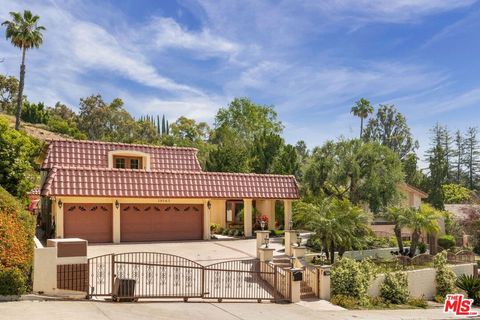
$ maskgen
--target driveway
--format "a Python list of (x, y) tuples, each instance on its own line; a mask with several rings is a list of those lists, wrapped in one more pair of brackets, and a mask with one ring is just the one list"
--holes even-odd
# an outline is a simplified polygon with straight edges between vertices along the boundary
[(53, 301), (41, 302), (23, 301), (21, 302), (12, 302), (0, 303), (1, 318), (15, 320), (61, 320), (65, 319), (74, 320), (80, 320), (89, 319), (96, 320), (171, 319), (187, 319), (231, 320), (245, 319), (258, 320), (273, 319), (280, 320), (315, 319), (330, 320), (353, 319), (357, 320), (366, 319), (372, 320), (383, 319), (395, 320), (416, 319), (453, 319), (458, 318), (451, 314), (444, 314), (442, 309), (390, 310), (365, 310), (359, 311), (335, 310), (330, 306), (325, 306), (320, 302), (296, 304), (248, 303), (242, 302), (238, 303), (178, 302), (155, 302), (119, 303), (84, 301)]
[[(241, 240), (220, 240), (198, 241), (185, 241), (165, 242), (143, 243), (102, 244), (89, 244), (88, 249), (88, 256), (91, 257), (114, 253), (137, 252), (156, 252), (177, 255), (197, 262), (201, 264), (206, 265), (221, 261), (241, 259), (249, 259), (256, 258), (256, 239), (243, 239)], [(274, 255), (279, 256), (284, 255), (281, 239), (272, 240), (268, 247), (275, 249)]]

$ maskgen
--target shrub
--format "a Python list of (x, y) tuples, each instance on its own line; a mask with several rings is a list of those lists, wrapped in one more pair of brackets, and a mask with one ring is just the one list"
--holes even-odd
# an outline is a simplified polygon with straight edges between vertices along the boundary
[(464, 275), (459, 276), (455, 283), (457, 287), (466, 292), (469, 299), (474, 299), (475, 304), (480, 304), (480, 278), (472, 275), (468, 275), (462, 274)]
[(436, 284), (437, 295), (445, 298), (447, 294), (455, 293), (455, 287), (456, 275), (447, 264), (447, 252), (443, 251), (439, 253), (434, 257), (434, 267), (436, 270), (436, 274), (435, 278)]
[(234, 233), (233, 235), (237, 237), (240, 236), (241, 236), (241, 230), (237, 229), (236, 230), (235, 228)]
[(210, 227), (210, 231), (213, 233), (216, 233), (217, 231), (220, 227), (220, 225), (216, 223), (211, 223)]
[(342, 295), (354, 298), (359, 300), (359, 304), (364, 304), (368, 301), (367, 294), (367, 290), (375, 273), (375, 266), (368, 260), (366, 260), (359, 262), (344, 257), (338, 260), (334, 265), (331, 272), (331, 287), (332, 295)]
[(472, 191), (458, 184), (446, 184), (442, 186), (442, 187), (444, 195), (444, 202), (448, 204), (458, 204), (467, 203), (471, 200), (472, 196)]
[(333, 295), (330, 301), (331, 303), (342, 307), (348, 309), (354, 309), (358, 307), (358, 300), (355, 298), (350, 296), (339, 294), (335, 295)]
[(408, 286), (408, 282), (406, 274), (402, 272), (397, 272), (393, 273), (387, 273), (383, 282), (380, 288), (380, 294), (386, 303), (399, 304), (404, 304), (408, 301), (409, 295)]
[(13, 267), (7, 268), (0, 266), (0, 295), (20, 295), (26, 292), (26, 278), (22, 271), (17, 268)]
[(451, 235), (442, 235), (438, 238), (437, 242), (439, 246), (446, 250), (447, 250), (455, 246), (456, 242), (454, 237)]
[(228, 233), (229, 236), (234, 236), (236, 230), (234, 229), (230, 229)]
[(226, 228), (222, 231), (222, 235), (228, 235), (229, 234), (229, 230), (230, 229)]
[(428, 304), (424, 297), (423, 296), (420, 298), (410, 298), (408, 301), (408, 305), (414, 306), (415, 307), (424, 308), (424, 309), (428, 307)]
[(427, 248), (426, 244), (424, 242), (420, 242), (418, 245), (418, 249), (420, 253), (420, 254), (424, 254), (426, 252)]

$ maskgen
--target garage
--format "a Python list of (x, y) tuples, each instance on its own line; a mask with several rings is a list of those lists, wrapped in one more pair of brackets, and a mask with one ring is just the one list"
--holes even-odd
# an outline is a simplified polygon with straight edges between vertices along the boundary
[(198, 204), (122, 204), (120, 208), (121, 212), (121, 242), (147, 241), (184, 240), (199, 240), (203, 238), (203, 205)]
[(64, 203), (64, 237), (67, 238), (77, 237), (87, 240), (92, 243), (108, 242), (112, 242), (113, 225), (112, 222), (112, 204), (106, 204), (96, 203), (92, 204)]

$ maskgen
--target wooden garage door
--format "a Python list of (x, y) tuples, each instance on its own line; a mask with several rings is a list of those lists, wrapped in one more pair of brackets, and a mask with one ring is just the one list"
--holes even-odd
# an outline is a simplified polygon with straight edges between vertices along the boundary
[(90, 242), (112, 242), (112, 204), (80, 204), (64, 203), (64, 238), (76, 237), (84, 239)]
[(203, 205), (193, 204), (173, 204), (169, 205), (149, 204), (122, 204), (120, 209), (121, 211), (121, 241), (151, 241), (174, 240), (187, 240), (202, 239), (203, 235)]

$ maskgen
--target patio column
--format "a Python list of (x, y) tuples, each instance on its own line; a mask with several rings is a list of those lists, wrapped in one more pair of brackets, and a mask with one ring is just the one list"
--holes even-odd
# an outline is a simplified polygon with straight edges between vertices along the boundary
[[(120, 219), (121, 219), (120, 210), (120, 204), (119, 204), (116, 199), (112, 204), (113, 212), (113, 217), (112, 221), (113, 225), (113, 243), (120, 243), (121, 241), (121, 233), (120, 228), (121, 224)], [(116, 203), (118, 203), (118, 208), (116, 207)]]
[(203, 225), (204, 225), (203, 230), (203, 239), (205, 240), (209, 240), (211, 239), (210, 228), (210, 213), (211, 209), (208, 208), (209, 201), (211, 203), (209, 199), (205, 199), (204, 201), (204, 205), (203, 206), (204, 210)]
[(245, 237), (251, 237), (252, 235), (252, 199), (243, 199), (244, 205), (244, 231)]
[(274, 230), (275, 228), (275, 200), (270, 199), (267, 199), (263, 200), (256, 200), (256, 207), (259, 212), (263, 215), (267, 216), (268, 218), (268, 230)]
[(55, 211), (55, 237), (58, 238), (63, 238), (64, 236), (64, 218), (63, 203), (61, 208), (59, 205), (59, 201), (60, 203), (61, 199), (56, 199), (56, 200), (53, 207)]
[(290, 229), (289, 225), (290, 221), (292, 218), (292, 200), (283, 200), (284, 204), (284, 230), (288, 230)]

